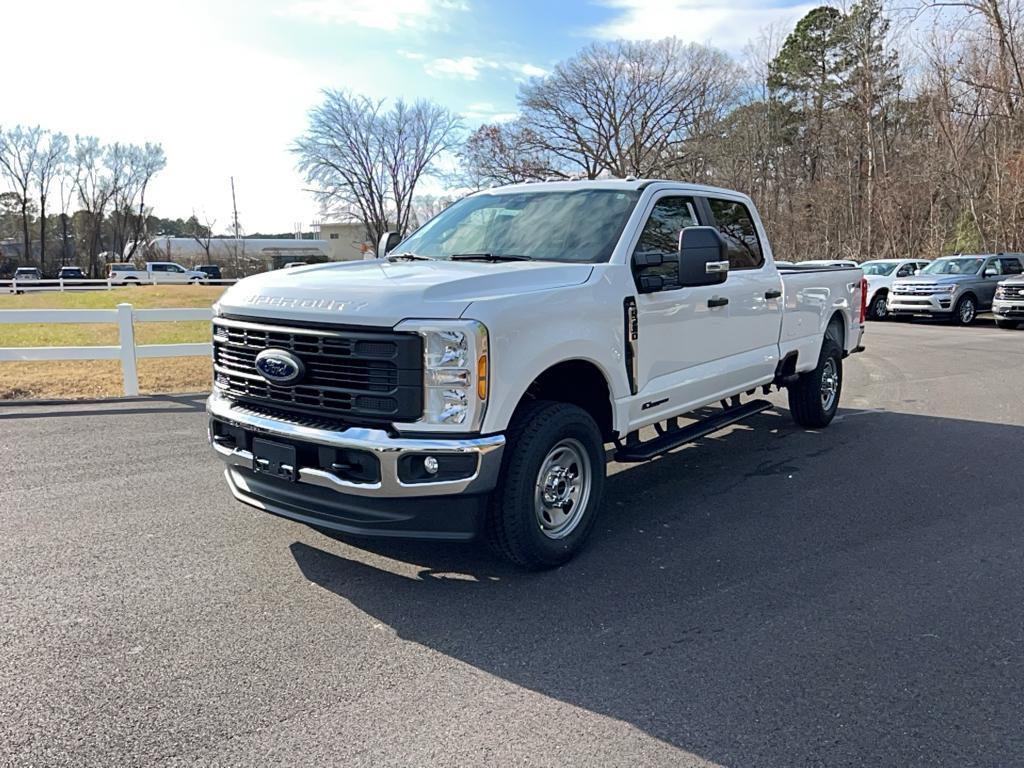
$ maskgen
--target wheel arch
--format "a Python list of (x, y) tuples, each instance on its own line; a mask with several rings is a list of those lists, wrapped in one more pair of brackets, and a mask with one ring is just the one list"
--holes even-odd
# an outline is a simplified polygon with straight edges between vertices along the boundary
[(525, 403), (538, 400), (547, 400), (572, 404), (583, 409), (594, 419), (605, 441), (610, 441), (617, 435), (614, 424), (614, 406), (611, 387), (608, 378), (598, 365), (590, 360), (582, 358), (572, 358), (551, 365), (534, 377), (521, 396), (514, 410), (519, 411)]

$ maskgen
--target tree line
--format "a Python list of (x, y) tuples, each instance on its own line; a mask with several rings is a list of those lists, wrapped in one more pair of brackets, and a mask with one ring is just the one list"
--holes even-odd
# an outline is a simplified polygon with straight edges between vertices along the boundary
[[(484, 125), (466, 134), (458, 116), (430, 102), (386, 104), (343, 92), (329, 91), (294, 149), (308, 181), (326, 208), (363, 222), (371, 239), (390, 229), (406, 231), (420, 178), (432, 172), (462, 190), (547, 178), (660, 177), (723, 186), (749, 192), (761, 209), (779, 258), (875, 258), (1023, 249), (1024, 197), (1024, 4), (1019, 0), (959, 0), (888, 9), (882, 0), (863, 0), (845, 9), (825, 5), (809, 11), (786, 37), (768, 29), (737, 58), (715, 48), (677, 40), (601, 42), (587, 46), (543, 76), (519, 86), (517, 119)], [(443, 158), (454, 155), (458, 162), (455, 171), (443, 167)]]
[(58, 266), (77, 262), (95, 277), (104, 266), (99, 254), (108, 251), (121, 253), (144, 241), (154, 221), (145, 197), (152, 178), (166, 166), (166, 157), (160, 144), (105, 144), (93, 136), (69, 136), (37, 126), (18, 126), (0, 129), (0, 177), (4, 177), (11, 191), (0, 195), (0, 235), (11, 236), (16, 230), (20, 243), (18, 259), (4, 253), (4, 271), (18, 261), (24, 264), (37, 263), (45, 274), (56, 272)]

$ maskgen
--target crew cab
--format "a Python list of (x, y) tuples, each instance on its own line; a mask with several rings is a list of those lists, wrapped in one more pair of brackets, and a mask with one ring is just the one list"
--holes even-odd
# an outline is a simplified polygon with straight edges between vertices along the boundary
[(994, 297), (992, 309), (997, 327), (1008, 329), (1015, 329), (1024, 322), (1024, 275), (1018, 272), (1016, 276), (1002, 281), (998, 283)]
[(204, 272), (197, 270), (192, 270), (173, 262), (146, 262), (144, 268), (138, 269), (132, 264), (111, 264), (108, 277), (112, 284), (126, 285), (144, 283), (200, 283), (208, 280), (208, 275)]
[(866, 293), (860, 268), (777, 269), (762, 222), (751, 200), (738, 192), (666, 181), (603, 180), (522, 184), (483, 191), (457, 202), (402, 241), (384, 235), (376, 260), (313, 265), (248, 277), (227, 290), (214, 308), (214, 389), (208, 401), (209, 436), (234, 497), (254, 507), (342, 535), (468, 540), (482, 534), (499, 554), (528, 569), (554, 567), (578, 552), (595, 524), (605, 485), (607, 446), (619, 462), (643, 462), (772, 407), (756, 394), (787, 387), (792, 418), (803, 427), (823, 429), (836, 415), (842, 389), (844, 357), (861, 349)]
[(1020, 274), (1023, 268), (1020, 255), (1008, 254), (986, 255), (962, 255), (939, 258), (933, 261), (913, 277), (898, 278), (893, 281), (887, 304), (887, 311), (892, 315), (941, 317), (959, 325), (971, 325), (979, 312), (991, 309), (997, 284), (1008, 275)]
[(926, 268), (929, 262), (925, 260), (905, 259), (883, 259), (866, 261), (861, 264), (867, 284), (867, 318), (874, 320), (885, 320), (888, 315), (887, 307), (888, 295), (895, 279), (914, 276), (917, 272)]

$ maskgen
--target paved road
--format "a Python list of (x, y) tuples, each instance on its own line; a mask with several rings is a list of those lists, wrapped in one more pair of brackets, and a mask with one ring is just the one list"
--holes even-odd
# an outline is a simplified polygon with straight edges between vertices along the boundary
[(585, 555), (559, 571), (531, 576), (508, 569), (472, 547), (395, 545), (361, 550), (230, 501), (204, 439), (204, 417), (196, 401), (181, 399), (123, 405), (0, 409), (0, 765), (454, 765), (1007, 766), (1024, 764), (1024, 332), (873, 323), (866, 353), (848, 361), (844, 411), (822, 434), (796, 429), (784, 409), (646, 466), (616, 468), (601, 524)]

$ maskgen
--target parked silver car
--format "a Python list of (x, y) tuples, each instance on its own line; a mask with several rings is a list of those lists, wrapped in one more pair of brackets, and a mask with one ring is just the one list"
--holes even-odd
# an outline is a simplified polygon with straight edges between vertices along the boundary
[(1024, 263), (1019, 255), (997, 254), (993, 255), (972, 255), (945, 257), (935, 260), (913, 277), (898, 278), (894, 280), (887, 304), (888, 313), (895, 316), (935, 316), (947, 318), (958, 325), (969, 325), (975, 320), (977, 313), (991, 309), (997, 284), (1008, 275), (1017, 275), (1024, 272)]

